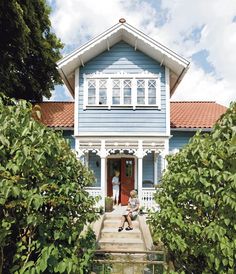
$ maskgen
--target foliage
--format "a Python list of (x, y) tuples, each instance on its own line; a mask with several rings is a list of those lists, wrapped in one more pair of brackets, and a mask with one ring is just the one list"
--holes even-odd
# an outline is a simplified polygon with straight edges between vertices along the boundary
[(83, 189), (92, 183), (93, 178), (90, 172), (77, 159), (66, 141), (59, 134), (45, 127), (32, 118), (32, 108), (30, 104), (22, 100), (17, 102), (0, 96), (0, 222), (0, 273), (85, 273), (90, 263), (95, 241), (94, 235), (89, 229), (86, 233), (85, 225), (97, 219), (94, 210), (95, 200)]
[(49, 18), (50, 10), (45, 0), (24, 1), (20, 0), (2, 0), (0, 3), (0, 35), (1, 39), (0, 48), (0, 91), (11, 97), (24, 99), (41, 101), (43, 96), (49, 98), (51, 94), (50, 90), (52, 90), (55, 84), (62, 83), (56, 67), (56, 61), (61, 57), (59, 51), (63, 47), (60, 41), (51, 31), (51, 24)]
[(180, 273), (235, 273), (236, 249), (236, 223), (235, 219), (236, 213), (236, 103), (232, 103), (231, 106), (214, 127), (212, 133), (203, 135), (198, 133), (191, 139), (190, 143), (177, 154), (168, 157), (168, 169), (163, 176), (162, 185), (162, 189), (157, 192), (155, 196), (156, 201), (161, 207), (160, 211), (150, 215), (150, 222), (156, 241), (161, 240), (167, 246), (176, 269)]

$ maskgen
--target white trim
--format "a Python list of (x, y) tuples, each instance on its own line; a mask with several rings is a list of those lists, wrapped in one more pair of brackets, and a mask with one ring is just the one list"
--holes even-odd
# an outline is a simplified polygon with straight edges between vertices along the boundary
[(140, 31), (133, 27), (127, 23), (123, 24), (124, 23), (118, 23), (98, 36), (88, 42), (68, 55), (63, 58), (57, 62), (58, 67), (60, 68), (62, 67), (72, 60), (77, 58), (77, 57), (82, 55), (86, 52), (92, 48), (97, 44), (107, 39), (114, 34), (118, 33), (120, 31), (125, 31), (129, 34), (132, 34), (135, 38), (136, 36), (137, 42), (139, 40), (143, 41), (150, 46), (156, 48), (154, 49), (162, 53), (163, 55), (168, 57), (179, 64), (183, 66), (187, 66), (189, 63), (188, 61), (179, 55), (175, 53), (163, 45), (159, 43), (153, 39), (149, 37)]
[[(92, 108), (108, 108), (108, 109), (120, 107), (132, 107), (134, 110), (139, 107), (143, 107), (148, 108), (153, 107), (159, 110), (161, 109), (161, 100), (160, 102), (161, 94), (161, 88), (160, 81), (161, 75), (160, 73), (156, 74), (150, 73), (146, 71), (140, 74), (132, 74), (121, 71), (121, 72), (113, 74), (106, 74), (98, 72), (90, 74), (83, 74), (84, 82), (84, 96), (83, 109)], [(99, 104), (99, 80), (104, 78), (107, 82), (107, 104)], [(151, 80), (156, 80), (156, 104), (149, 104), (148, 101), (148, 88), (149, 90), (148, 81)], [(96, 84), (95, 104), (88, 104), (88, 82), (90, 79), (95, 80)], [(113, 90), (113, 82), (112, 84), (113, 79), (120, 81), (120, 104), (112, 104)], [(144, 104), (137, 104), (137, 80), (144, 80), (144, 88), (145, 94), (144, 100), (145, 100)], [(124, 80), (131, 80), (131, 104), (124, 104)]]
[(157, 168), (158, 162), (158, 155), (160, 154), (154, 153), (154, 158), (153, 156), (154, 160), (153, 158), (154, 162), (153, 160), (154, 164), (154, 185), (157, 185), (158, 181), (158, 177), (157, 179), (158, 175), (158, 166)]
[(108, 136), (115, 137), (123, 137), (121, 136), (128, 137), (146, 137), (164, 137), (170, 139), (168, 138), (172, 136), (165, 134), (161, 133), (145, 132), (141, 132), (135, 133), (137, 132), (132, 133), (116, 132), (81, 132), (77, 135), (74, 136), (77, 137), (90, 137), (105, 136), (110, 137)]
[(74, 134), (77, 135), (78, 135), (78, 130), (79, 126), (78, 122), (79, 114), (78, 116), (79, 110), (78, 111), (79, 107), (79, 69), (78, 67), (75, 71), (75, 94), (74, 111)]
[[(140, 49), (143, 53), (148, 55), (152, 58), (158, 62), (164, 62), (168, 65), (171, 70), (171, 74), (177, 76), (172, 80), (171, 87), (171, 92), (172, 94), (187, 71), (189, 66), (189, 62), (185, 59), (166, 47), (125, 22), (126, 23), (119, 23), (110, 28), (81, 47), (75, 50), (57, 62), (58, 69), (61, 76), (63, 80), (73, 95), (74, 83), (74, 79), (69, 79), (68, 75), (75, 70), (75, 68), (80, 66), (87, 62), (107, 49), (107, 39), (109, 39), (109, 48), (115, 44), (123, 40), (128, 43), (136, 49), (138, 44)], [(83, 55), (83, 62), (80, 60)]]
[(166, 102), (166, 134), (169, 135), (170, 135), (170, 83), (169, 85), (170, 79), (170, 75), (169, 70), (166, 66), (165, 68), (165, 86)]

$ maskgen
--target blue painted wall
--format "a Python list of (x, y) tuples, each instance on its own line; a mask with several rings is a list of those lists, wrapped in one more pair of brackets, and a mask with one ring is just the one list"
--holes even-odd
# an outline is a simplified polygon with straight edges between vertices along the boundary
[(63, 132), (63, 136), (67, 141), (68, 139), (71, 149), (75, 149), (75, 140), (73, 136), (74, 135), (74, 131), (72, 130), (64, 130)]
[(195, 132), (183, 131), (171, 131), (172, 138), (170, 139), (169, 146), (169, 150), (170, 152), (174, 150), (175, 149), (179, 149), (181, 148), (189, 142), (190, 138), (194, 136)]
[[(98, 132), (105, 132), (109, 133), (120, 132), (143, 132), (164, 133), (166, 130), (166, 125), (165, 121), (166, 117), (165, 94), (165, 69), (162, 67), (154, 60), (139, 51), (135, 51), (133, 47), (124, 42), (120, 42), (112, 47), (110, 50), (103, 53), (93, 59), (84, 66), (80, 68), (79, 87), (79, 132), (86, 132), (91, 133)], [(97, 72), (98, 71), (104, 73), (116, 73), (121, 71), (134, 74), (146, 71), (157, 74), (161, 72), (161, 110), (146, 108), (133, 110), (132, 108), (109, 109), (89, 109), (83, 110), (83, 74), (88, 74)]]
[(143, 187), (153, 187), (154, 185), (154, 154), (152, 153), (148, 153), (143, 159)]

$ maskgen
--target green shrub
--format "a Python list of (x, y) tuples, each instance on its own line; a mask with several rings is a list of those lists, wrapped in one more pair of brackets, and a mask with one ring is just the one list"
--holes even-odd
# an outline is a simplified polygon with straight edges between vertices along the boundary
[(16, 101), (0, 96), (0, 220), (0, 273), (86, 273), (94, 246), (95, 240), (92, 230), (84, 231), (85, 225), (95, 220), (94, 199), (88, 195), (84, 188), (92, 183), (92, 175), (77, 159), (67, 143), (60, 134), (48, 129), (32, 118), (32, 106), (25, 101)]
[(151, 224), (155, 239), (163, 241), (170, 253), (171, 258), (174, 263), (176, 271), (183, 273), (235, 273), (236, 249), (236, 161), (236, 103), (234, 103), (221, 118), (219, 122), (214, 126), (213, 131), (209, 134), (201, 135), (199, 132), (181, 152), (168, 158), (168, 169), (163, 177), (162, 184), (162, 190), (157, 192), (155, 197), (156, 201), (160, 206), (161, 210), (151, 215)]

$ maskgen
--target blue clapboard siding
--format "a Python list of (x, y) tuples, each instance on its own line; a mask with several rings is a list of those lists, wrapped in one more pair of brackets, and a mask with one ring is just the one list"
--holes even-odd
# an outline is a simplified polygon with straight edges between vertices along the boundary
[(64, 130), (63, 132), (63, 136), (67, 141), (68, 139), (71, 149), (75, 149), (75, 140), (73, 136), (74, 135), (74, 131), (72, 130)]
[(88, 164), (89, 168), (93, 171), (95, 179), (95, 181), (93, 185), (95, 187), (100, 187), (101, 185), (101, 164), (100, 157), (94, 153), (92, 153), (90, 152), (88, 156)]
[(152, 153), (148, 153), (143, 159), (143, 187), (153, 187), (154, 185), (154, 154)]
[[(164, 67), (161, 67), (159, 63), (139, 51), (135, 51), (133, 47), (124, 42), (119, 42), (110, 49), (110, 51), (106, 51), (96, 57), (80, 68), (79, 87), (79, 133), (88, 132), (88, 133), (101, 132), (113, 133), (118, 132), (130, 133), (135, 132), (143, 132), (164, 133), (166, 130), (166, 125), (165, 121), (166, 117), (166, 107), (165, 102), (166, 98), (165, 91), (165, 71)], [(133, 110), (132, 108), (122, 108), (116, 109), (112, 108), (111, 110), (98, 108), (96, 109), (89, 109), (83, 110), (83, 85), (84, 87), (83, 78), (83, 74), (87, 74), (99, 72), (113, 74), (121, 71), (134, 74), (146, 71), (157, 74), (161, 73), (161, 110), (146, 108)]]
[(172, 138), (170, 139), (169, 146), (169, 150), (170, 152), (174, 150), (175, 149), (179, 149), (181, 148), (189, 142), (190, 138), (194, 136), (195, 132), (183, 131), (171, 131)]

